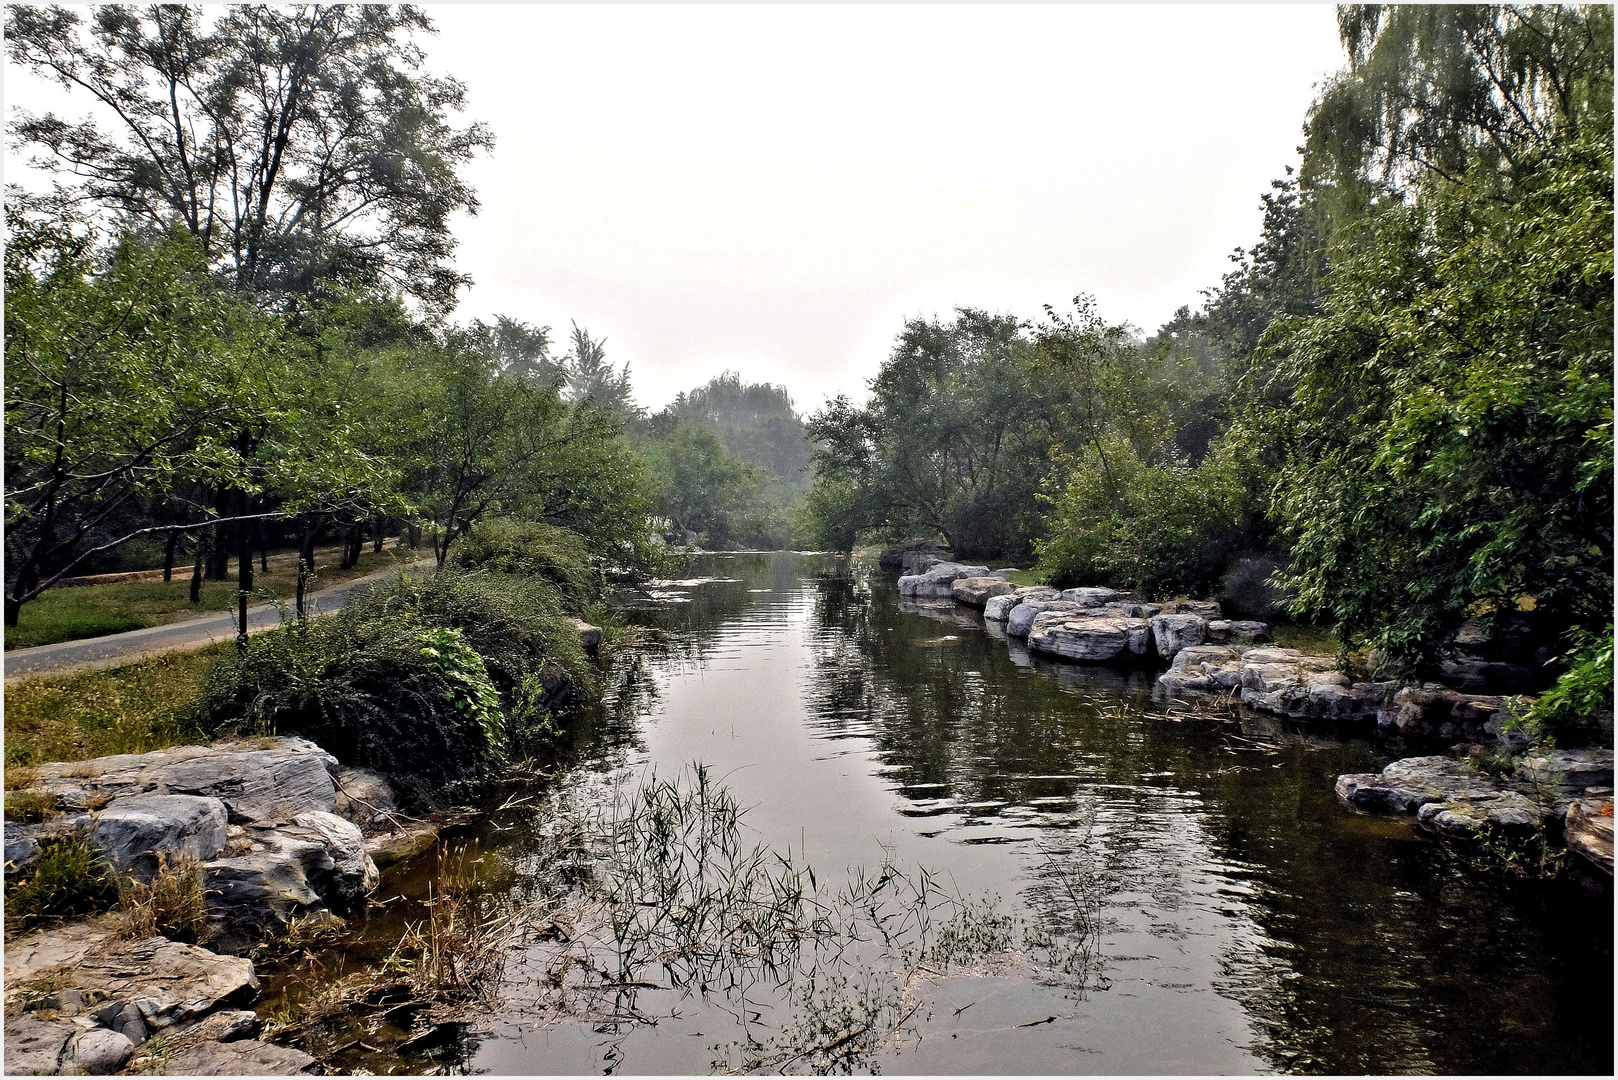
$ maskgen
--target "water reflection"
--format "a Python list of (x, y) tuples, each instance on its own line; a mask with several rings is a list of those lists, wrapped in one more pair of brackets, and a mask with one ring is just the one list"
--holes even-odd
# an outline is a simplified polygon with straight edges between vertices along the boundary
[[(1101, 980), (1084, 992), (1030, 970), (938, 979), (914, 1022), (916, 1042), (887, 1047), (868, 1064), (890, 1072), (1611, 1072), (1611, 896), (1485, 876), (1399, 824), (1352, 817), (1334, 803), (1332, 778), (1386, 763), (1376, 747), (1240, 711), (1187, 712), (1153, 696), (1153, 673), (1070, 664), (1035, 656), (969, 608), (901, 602), (888, 578), (842, 556), (736, 555), (701, 558), (634, 613), (657, 637), (614, 663), (605, 700), (579, 732), (575, 775), (599, 778), (702, 760), (727, 777), (768, 842), (808, 853), (830, 873), (892, 857), (948, 876), (974, 895), (995, 894), (1028, 925), (1064, 929), (1094, 919), (1106, 960)], [(469, 1066), (497, 1071), (705, 1071), (709, 1047), (735, 1036), (735, 1021), (701, 1000), (681, 999), (658, 1028), (594, 1030), (502, 1020)]]

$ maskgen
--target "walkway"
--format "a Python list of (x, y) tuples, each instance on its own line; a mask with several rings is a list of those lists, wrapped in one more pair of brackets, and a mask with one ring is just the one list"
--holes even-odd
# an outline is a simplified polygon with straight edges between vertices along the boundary
[[(229, 612), (111, 635), (12, 650), (4, 653), (4, 675), (8, 683), (21, 676), (46, 673), (59, 674), (113, 667), (164, 653), (196, 650), (219, 641), (235, 640), (237, 632), (237, 613)], [(310, 593), (305, 600), (310, 614), (328, 614), (343, 606), (352, 590), (372, 584), (403, 570), (421, 570), (435, 565), (432, 557), (401, 567), (391, 567)], [(280, 625), (279, 611), (273, 602), (249, 607), (249, 633), (254, 633)]]

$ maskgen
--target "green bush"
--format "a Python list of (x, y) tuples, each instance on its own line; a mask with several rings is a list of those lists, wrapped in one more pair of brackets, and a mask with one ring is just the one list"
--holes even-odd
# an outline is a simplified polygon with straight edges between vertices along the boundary
[(577, 613), (599, 599), (599, 578), (592, 570), (584, 540), (575, 533), (542, 523), (501, 518), (481, 521), (451, 546), (447, 561), (459, 568), (537, 577), (553, 585), (566, 609)]
[(1576, 626), (1571, 630), (1572, 648), (1561, 660), (1566, 666), (1554, 687), (1538, 698), (1521, 720), (1537, 743), (1558, 739), (1582, 742), (1604, 732), (1610, 742), (1614, 697), (1614, 627), (1609, 623), (1603, 636), (1597, 636)]
[(1235, 554), (1253, 546), (1262, 521), (1258, 469), (1242, 446), (1231, 440), (1217, 445), (1200, 466), (1143, 463), (1127, 440), (1114, 437), (1075, 456), (1064, 489), (1051, 499), (1050, 536), (1039, 545), (1039, 569), (1047, 581), (1059, 587), (1106, 585), (1131, 589), (1152, 596), (1190, 595), (1207, 596), (1215, 591)]
[(109, 909), (119, 900), (119, 884), (117, 874), (83, 831), (40, 839), (41, 850), (35, 861), (16, 879), (6, 884), (4, 923), (7, 937), (45, 924)]
[(425, 802), (469, 798), (508, 752), (505, 712), (526, 678), (548, 667), (562, 672), (583, 690), (593, 687), (592, 670), (571, 620), (560, 614), (555, 589), (541, 578), (469, 572), (450, 566), (425, 577), (404, 575), (377, 585), (331, 617), (294, 624), (252, 638), (246, 654), (221, 661), (206, 683), (198, 704), (211, 726), (309, 736), (341, 761), (381, 770)]

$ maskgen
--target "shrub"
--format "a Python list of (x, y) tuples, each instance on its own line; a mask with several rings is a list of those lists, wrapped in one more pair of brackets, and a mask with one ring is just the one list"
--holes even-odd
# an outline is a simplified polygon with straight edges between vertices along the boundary
[(111, 908), (118, 900), (118, 882), (116, 873), (82, 830), (40, 839), (41, 851), (33, 863), (14, 881), (6, 884), (4, 923), (7, 937), (38, 926)]
[(469, 798), (508, 751), (502, 702), (510, 702), (525, 679), (552, 663), (579, 683), (590, 686), (590, 666), (571, 621), (558, 613), (555, 589), (539, 578), (468, 572), (449, 566), (423, 578), (403, 575), (374, 587), (332, 617), (293, 624), (253, 638), (245, 655), (221, 661), (204, 687), (199, 704), (212, 726), (306, 735), (343, 761), (381, 770), (425, 802)]
[(1559, 738), (1583, 741), (1605, 730), (1610, 740), (1614, 697), (1614, 644), (1613, 627), (1610, 623), (1601, 637), (1575, 626), (1571, 632), (1572, 648), (1560, 659), (1566, 666), (1554, 687), (1539, 697), (1520, 721), (1537, 743)]
[(1049, 537), (1039, 545), (1040, 569), (1047, 581), (1056, 586), (1107, 585), (1131, 589), (1150, 595), (1211, 595), (1236, 553), (1253, 545), (1262, 524), (1258, 469), (1243, 446), (1231, 440), (1217, 445), (1200, 466), (1144, 463), (1126, 439), (1111, 438), (1074, 456), (1066, 486), (1054, 498)]
[(451, 546), (447, 561), (461, 568), (540, 578), (554, 586), (566, 610), (579, 611), (593, 603), (599, 596), (598, 578), (589, 565), (589, 554), (581, 537), (565, 529), (537, 522), (525, 522), (502, 518), (479, 522)]

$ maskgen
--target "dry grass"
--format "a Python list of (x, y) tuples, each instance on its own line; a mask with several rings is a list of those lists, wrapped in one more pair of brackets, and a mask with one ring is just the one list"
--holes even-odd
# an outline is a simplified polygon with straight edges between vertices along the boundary
[(33, 790), (17, 790), (6, 793), (4, 804), (4, 820), (30, 824), (37, 823), (58, 815), (61, 811), (60, 799), (54, 795), (43, 791)]
[(125, 877), (119, 882), (119, 907), (123, 931), (129, 938), (142, 938), (157, 935), (188, 943), (204, 943), (211, 936), (201, 872), (195, 859), (186, 855), (172, 857), (159, 852), (157, 870), (149, 884)]

